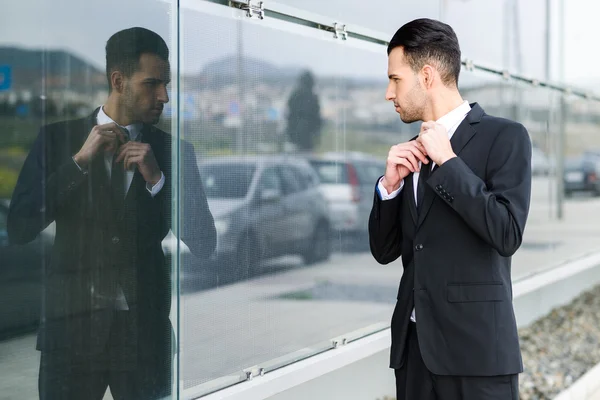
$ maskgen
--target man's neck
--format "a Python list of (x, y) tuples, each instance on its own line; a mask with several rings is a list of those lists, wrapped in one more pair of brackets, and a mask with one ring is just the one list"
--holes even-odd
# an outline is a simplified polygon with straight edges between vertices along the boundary
[(104, 113), (119, 125), (122, 126), (126, 126), (134, 124), (134, 122), (122, 112), (123, 108), (119, 106), (117, 101), (111, 96), (103, 106)]
[(438, 121), (442, 117), (446, 115), (461, 105), (464, 101), (458, 91), (453, 90), (451, 91), (442, 92), (438, 97), (433, 99), (431, 106), (431, 112), (426, 121)]

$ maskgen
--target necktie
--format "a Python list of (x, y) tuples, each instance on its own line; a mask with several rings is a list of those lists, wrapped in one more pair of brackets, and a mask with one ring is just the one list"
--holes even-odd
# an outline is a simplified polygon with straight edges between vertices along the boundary
[[(112, 198), (115, 205), (119, 208), (121, 207), (124, 201), (125, 193), (125, 178), (124, 161), (117, 163), (116, 161), (118, 154), (119, 149), (116, 150), (112, 160), (111, 179), (111, 188)], [(126, 141), (129, 140), (129, 132), (126, 128), (122, 128), (123, 132), (126, 136)]]
[(425, 190), (426, 181), (429, 177), (431, 172), (432, 161), (428, 156), (429, 164), (422, 164), (419, 176), (417, 188), (417, 211), (419, 212), (422, 204)]

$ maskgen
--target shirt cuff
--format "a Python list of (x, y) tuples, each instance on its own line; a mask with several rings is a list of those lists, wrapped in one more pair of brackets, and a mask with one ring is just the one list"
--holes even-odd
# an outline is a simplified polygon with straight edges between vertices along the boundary
[(385, 188), (382, 183), (383, 177), (382, 177), (379, 182), (377, 188), (380, 199), (384, 201), (394, 199), (400, 193), (403, 188), (404, 184), (404, 180), (401, 181), (400, 186), (399, 188), (391, 193), (388, 194), (387, 190)]
[(146, 183), (146, 188), (153, 198), (154, 197), (162, 190), (162, 189), (165, 183), (165, 177), (162, 171), (161, 172), (161, 177), (160, 179), (154, 186), (150, 187), (150, 183)]
[(75, 160), (73, 155), (72, 159), (74, 163), (77, 167), (79, 170), (79, 171), (85, 175), (87, 175), (87, 170), (83, 169)]

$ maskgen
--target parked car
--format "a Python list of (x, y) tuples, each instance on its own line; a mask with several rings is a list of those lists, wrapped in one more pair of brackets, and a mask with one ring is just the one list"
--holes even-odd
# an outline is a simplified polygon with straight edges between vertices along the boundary
[(42, 287), (42, 272), (47, 259), (47, 255), (53, 240), (52, 228), (45, 230), (33, 241), (25, 245), (15, 245), (9, 244), (7, 229), (8, 203), (4, 202), (0, 204), (0, 296), (0, 340), (27, 332), (36, 330), (40, 320)]
[[(39, 324), (41, 314), (43, 283), (43, 271), (48, 265), (50, 252), (54, 241), (55, 229), (53, 222), (32, 241), (24, 245), (9, 244), (7, 229), (8, 201), (0, 202), (0, 340), (26, 333), (35, 331)], [(162, 245), (168, 262), (172, 260), (172, 256), (177, 250), (177, 239), (171, 232), (163, 241)], [(188, 247), (183, 242), (179, 240), (180, 264), (189, 264), (196, 267)]]
[(342, 233), (360, 238), (365, 237), (368, 233), (368, 220), (373, 202), (374, 189), (378, 178), (385, 173), (385, 161), (360, 153), (327, 153), (321, 156), (314, 156), (309, 158), (309, 162), (317, 172), (321, 183), (320, 188), (328, 201), (331, 214), (332, 228), (335, 233)]
[(532, 151), (532, 176), (545, 176), (549, 175), (551, 167), (551, 163), (549, 159), (543, 151), (538, 147), (533, 146)]
[(214, 218), (217, 231), (217, 248), (213, 256), (215, 267), (243, 273), (258, 266), (261, 260), (289, 254), (300, 254), (307, 265), (328, 259), (331, 253), (329, 212), (326, 200), (318, 189), (319, 178), (305, 160), (281, 156), (262, 156), (258, 157), (226, 157), (208, 160), (198, 165), (210, 208)]
[(564, 180), (564, 187), (565, 195), (569, 196), (576, 192), (589, 192), (596, 196), (600, 196), (600, 158), (585, 156), (567, 159), (565, 163)]

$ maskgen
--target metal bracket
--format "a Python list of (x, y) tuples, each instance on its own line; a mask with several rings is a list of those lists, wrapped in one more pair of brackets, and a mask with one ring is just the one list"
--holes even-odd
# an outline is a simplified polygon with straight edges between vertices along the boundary
[(247, 17), (252, 18), (255, 16), (259, 19), (264, 19), (264, 2), (260, 1), (255, 5), (252, 0), (249, 0), (247, 4), (241, 6), (240, 9), (246, 11), (246, 13)]
[(347, 40), (348, 34), (345, 24), (339, 24), (335, 21), (333, 25), (334, 33), (334, 39), (336, 39)]
[(474, 64), (473, 60), (467, 59), (465, 62), (465, 67), (467, 71), (473, 71), (474, 69)]

